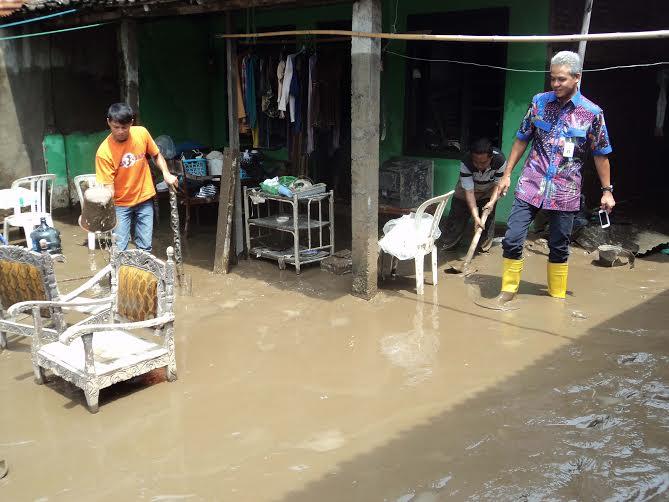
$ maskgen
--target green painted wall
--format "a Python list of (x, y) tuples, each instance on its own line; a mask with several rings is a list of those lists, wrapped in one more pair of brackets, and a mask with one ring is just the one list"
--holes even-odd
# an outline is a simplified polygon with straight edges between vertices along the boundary
[(212, 89), (220, 88), (220, 95), (225, 96), (225, 85), (221, 86), (217, 81), (214, 53), (211, 49), (210, 22), (206, 16), (182, 16), (177, 18), (144, 21), (139, 27), (140, 121), (150, 132), (154, 138), (164, 134), (170, 135), (177, 144), (184, 141), (194, 141), (209, 145), (215, 141), (225, 141), (227, 135), (221, 135), (219, 124), (226, 121), (226, 110), (214, 109), (214, 104), (220, 106), (221, 98), (212, 99)]
[[(43, 147), (48, 173), (56, 174), (55, 186), (60, 187), (66, 187), (70, 181), (80, 174), (95, 173), (95, 155), (100, 143), (109, 135), (108, 130), (95, 133), (88, 134), (80, 133), (75, 133), (68, 135), (54, 134), (46, 136), (43, 141)], [(74, 192), (70, 196), (75, 197)]]
[(70, 179), (82, 174), (95, 173), (95, 156), (98, 148), (104, 139), (109, 135), (109, 131), (102, 131), (97, 133), (87, 134), (77, 133), (65, 136), (65, 148), (68, 170), (68, 174)]
[(42, 143), (47, 173), (56, 175), (55, 185), (66, 186), (68, 182), (67, 171), (67, 163), (65, 145), (65, 139), (63, 135), (59, 134), (52, 134), (45, 137)]

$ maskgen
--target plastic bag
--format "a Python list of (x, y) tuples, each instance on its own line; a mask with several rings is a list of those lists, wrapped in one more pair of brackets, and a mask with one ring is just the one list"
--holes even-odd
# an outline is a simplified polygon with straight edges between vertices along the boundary
[(265, 192), (271, 195), (279, 195), (279, 185), (288, 188), (298, 178), (291, 176), (283, 176), (281, 177), (275, 177), (271, 179), (267, 179), (260, 184), (261, 189)]
[[(416, 226), (415, 213), (411, 213), (400, 218), (391, 220), (386, 223), (383, 228), (384, 236), (380, 239), (379, 244), (380, 248), (385, 252), (401, 260), (413, 259), (415, 257), (419, 247), (427, 243), (431, 240), (432, 236), (430, 235), (433, 219), (432, 215), (423, 213), (420, 222)], [(434, 239), (437, 239), (442, 235), (438, 227)]]
[(167, 160), (175, 158), (177, 154), (176, 148), (172, 138), (166, 135), (161, 135), (154, 140), (159, 149), (163, 157)]

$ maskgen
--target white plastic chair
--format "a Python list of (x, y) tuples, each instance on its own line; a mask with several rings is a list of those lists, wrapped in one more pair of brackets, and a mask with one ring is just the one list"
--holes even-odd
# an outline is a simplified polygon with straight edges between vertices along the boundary
[[(83, 211), (84, 197), (84, 191), (82, 187), (83, 183), (87, 183), (88, 189), (96, 185), (96, 174), (85, 174), (83, 175), (79, 175), (74, 178), (73, 182), (75, 186), (80, 204)], [(88, 232), (88, 246), (89, 250), (95, 250), (96, 246), (96, 234), (93, 232)]]
[(43, 216), (49, 225), (53, 226), (52, 216), (51, 218), (53, 185), (55, 181), (56, 174), (44, 174), (20, 178), (12, 182), (11, 189), (23, 187), (36, 193), (28, 211), (22, 211), (21, 205), (17, 203), (14, 208), (14, 214), (5, 218), (3, 228), (3, 235), (6, 242), (9, 242), (8, 238), (9, 226), (22, 227), (24, 231), (27, 247), (32, 249), (32, 244), (30, 235), (34, 228), (40, 224), (40, 220)]
[[(416, 226), (419, 227), (423, 216), (427, 209), (436, 205), (436, 207), (432, 215), (433, 217), (430, 229), (426, 239), (416, 245), (414, 260), (415, 264), (416, 290), (419, 295), (424, 295), (424, 257), (431, 253), (433, 284), (435, 287), (438, 283), (438, 272), (437, 249), (435, 242), (438, 236), (439, 224), (448, 201), (453, 196), (454, 190), (447, 193), (430, 199), (421, 204), (418, 208), (415, 214), (415, 218)], [(391, 262), (391, 271), (394, 272), (399, 259), (393, 256)]]

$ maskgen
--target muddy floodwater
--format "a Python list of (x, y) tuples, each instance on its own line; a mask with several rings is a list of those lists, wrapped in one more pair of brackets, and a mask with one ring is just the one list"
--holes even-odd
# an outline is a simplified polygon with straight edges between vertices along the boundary
[[(447, 500), (669, 500), (669, 257), (658, 254), (636, 261), (636, 267), (600, 268), (579, 248), (572, 253), (567, 301), (552, 300), (545, 292), (546, 257), (539, 251), (528, 252), (517, 308), (505, 312), (481, 308), (474, 301), (493, 297), (500, 286), (501, 248), (474, 259), (479, 271), (467, 279), (443, 273), (447, 262), (441, 260), (438, 287), (426, 284), (424, 298), (415, 296), (411, 267), (400, 267), (401, 277), (386, 282), (370, 303), (350, 296), (351, 276), (333, 276), (309, 266), (300, 276), (266, 261), (242, 261), (229, 276), (211, 274), (214, 236), (210, 229), (190, 237), (183, 248), (193, 294), (176, 298), (176, 338), (179, 381), (168, 383), (160, 371), (101, 391), (99, 414), (88, 414), (82, 392), (54, 376), (42, 387), (33, 383), (29, 341), (9, 337), (9, 348), (0, 354), (0, 458), (7, 461), (10, 471), (0, 482), (1, 501), (370, 501), (425, 502)], [(70, 291), (105, 260), (101, 250), (90, 263), (82, 230), (60, 223), (68, 263), (56, 265), (61, 291)], [(155, 242), (156, 253), (164, 256), (167, 232)]]

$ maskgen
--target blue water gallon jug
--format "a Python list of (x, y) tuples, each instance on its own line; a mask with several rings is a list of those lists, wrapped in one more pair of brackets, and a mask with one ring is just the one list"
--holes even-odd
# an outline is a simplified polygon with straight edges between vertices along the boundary
[(47, 251), (51, 254), (60, 254), (62, 251), (60, 232), (56, 229), (48, 225), (45, 217), (42, 216), (40, 225), (36, 227), (30, 235), (31, 240), (33, 245), (32, 250), (41, 253), (40, 240), (44, 239), (47, 243)]

